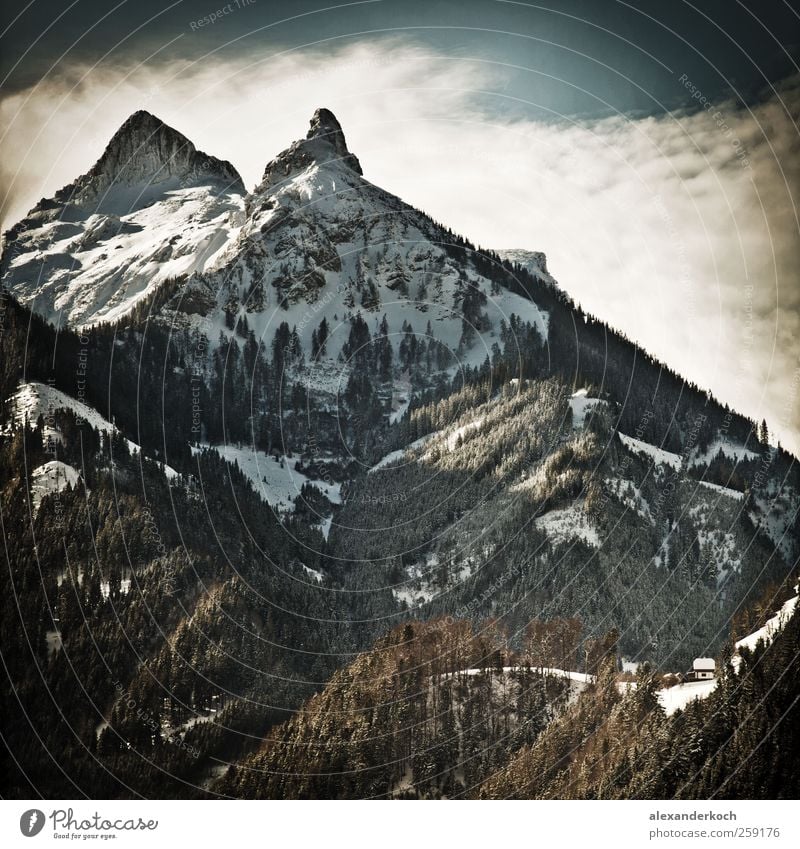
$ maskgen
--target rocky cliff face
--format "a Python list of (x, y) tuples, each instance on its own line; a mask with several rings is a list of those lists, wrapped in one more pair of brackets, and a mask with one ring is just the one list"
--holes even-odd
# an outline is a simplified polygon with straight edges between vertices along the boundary
[(245, 193), (244, 185), (238, 173), (230, 163), (198, 151), (191, 141), (147, 111), (138, 111), (128, 118), (113, 137), (102, 156), (89, 172), (57, 194), (57, 199), (76, 204), (86, 204), (96, 200), (102, 205), (104, 195), (117, 186), (155, 186), (175, 180), (187, 185), (208, 182), (241, 194)]

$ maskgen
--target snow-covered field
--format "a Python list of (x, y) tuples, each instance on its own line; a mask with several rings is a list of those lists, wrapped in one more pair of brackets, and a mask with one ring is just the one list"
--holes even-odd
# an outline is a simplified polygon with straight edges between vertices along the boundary
[(717, 678), (708, 680), (688, 682), (658, 691), (658, 699), (668, 716), (683, 709), (692, 701), (705, 698), (717, 687)]

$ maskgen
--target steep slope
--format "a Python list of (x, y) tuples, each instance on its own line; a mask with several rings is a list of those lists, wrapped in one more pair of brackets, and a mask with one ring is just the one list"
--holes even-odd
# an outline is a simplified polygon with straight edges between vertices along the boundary
[[(162, 314), (175, 324), (200, 328), (216, 343), (225, 315), (229, 331), (242, 324), (268, 346), (282, 321), (297, 331), (297, 342), (306, 358), (305, 368), (291, 375), (312, 389), (342, 390), (353, 368), (365, 355), (359, 344), (348, 346), (354, 321), (361, 316), (370, 335), (381, 335), (393, 351), (393, 366), (397, 368), (402, 342), (409, 333), (436, 351), (430, 370), (453, 372), (459, 367), (479, 365), (490, 355), (502, 323), (515, 314), (535, 326), (542, 337), (547, 335), (547, 315), (531, 301), (498, 286), (477, 270), (472, 262), (452, 255), (456, 237), (398, 198), (366, 181), (357, 158), (348, 150), (340, 124), (328, 109), (315, 112), (306, 138), (296, 142), (267, 165), (261, 182), (246, 200), (247, 219), (213, 272), (193, 275), (166, 305)], [(324, 343), (318, 342), (322, 322)]]
[[(682, 457), (617, 430), (619, 406), (610, 400), (590, 402), (555, 379), (510, 382), (500, 387), (471, 388), (412, 412), (405, 426), (409, 447), (392, 451), (343, 489), (344, 503), (333, 518), (328, 551), (345, 565), (335, 567), (343, 582), (391, 590), (397, 606), (419, 616), (455, 615), (500, 616), (517, 636), (533, 618), (578, 615), (595, 634), (617, 626), (624, 655), (683, 669), (694, 657), (719, 648), (733, 613), (769, 580), (781, 580), (791, 568), (797, 551), (797, 534), (789, 530), (793, 555), (787, 559), (764, 529), (797, 518), (778, 498), (769, 501), (765, 518), (756, 518), (756, 505), (766, 494), (755, 478), (761, 465), (758, 457), (737, 464), (737, 490), (707, 481), (713, 469), (690, 450)], [(782, 481), (779, 466), (769, 478), (791, 504), (798, 498), (796, 471)]]
[(43, 200), (6, 234), (1, 267), (3, 286), (50, 321), (78, 327), (121, 318), (165, 281), (208, 267), (241, 223), (244, 191), (241, 179), (231, 164), (199, 152), (189, 140), (147, 112), (140, 111), (131, 116), (120, 128), (92, 169), (49, 199)]
[[(0, 341), (0, 490), (11, 555), (3, 628), (18, 651), (5, 694), (17, 749), (29, 734), (26, 711), (47, 731), (42, 752), (23, 752), (37, 780), (63, 799), (71, 778), (49, 772), (48, 750), (66, 751), (80, 787), (94, 792), (195, 794), (265, 738), (264, 765), (314, 772), (317, 739), (367, 703), (324, 759), (321, 777), (250, 784), (242, 773), (227, 773), (219, 788), (235, 794), (457, 795), (498, 767), (525, 729), (525, 714), (551, 719), (524, 699), (540, 685), (493, 674), (446, 676), (481, 665), (480, 657), (418, 677), (408, 659), (435, 666), (438, 621), (463, 620), (468, 630), (495, 616), (510, 633), (495, 649), (517, 653), (531, 623), (582, 619), (587, 643), (615, 628), (624, 655), (674, 669), (721, 647), (731, 620), (768, 582), (782, 580), (798, 558), (800, 486), (795, 458), (767, 444), (753, 426), (578, 307), (555, 285), (541, 253), (481, 251), (365, 179), (334, 116), (319, 109), (307, 134), (267, 165), (262, 182), (247, 198), (231, 167), (203, 156), (150, 115), (133, 116), (97, 167), (12, 230), (4, 259), (3, 333)], [(338, 671), (337, 684), (287, 730), (289, 750), (268, 733)], [(409, 698), (386, 714), (384, 694), (363, 678), (374, 668)], [(413, 617), (428, 620), (410, 628), (435, 651), (405, 649), (404, 622)], [(409, 754), (403, 703), (418, 724), (419, 759)], [(469, 776), (448, 765), (470, 745), (478, 768)], [(58, 691), (75, 730), (72, 740), (48, 698)], [(455, 725), (442, 740), (438, 701), (452, 703)], [(120, 777), (109, 792), (91, 763), (96, 750), (102, 764)], [(338, 763), (352, 764), (355, 776), (344, 790), (332, 776)], [(348, 661), (381, 639), (389, 656)], [(612, 710), (620, 694), (595, 688), (593, 697)], [(88, 682), (85, 698), (75, 690), (72, 662)], [(87, 241), (70, 248), (65, 228), (75, 228)], [(554, 657), (535, 666), (577, 668)], [(95, 216), (111, 231), (90, 237)], [(74, 325), (57, 331), (40, 316)], [(480, 733), (468, 739), (469, 711)], [(102, 664), (120, 670), (114, 685)]]

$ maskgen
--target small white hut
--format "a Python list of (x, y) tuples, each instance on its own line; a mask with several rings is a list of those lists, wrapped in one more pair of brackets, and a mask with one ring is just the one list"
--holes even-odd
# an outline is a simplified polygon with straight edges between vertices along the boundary
[(694, 659), (692, 670), (690, 674), (690, 680), (709, 680), (715, 677), (716, 666), (714, 658), (707, 658), (703, 657)]

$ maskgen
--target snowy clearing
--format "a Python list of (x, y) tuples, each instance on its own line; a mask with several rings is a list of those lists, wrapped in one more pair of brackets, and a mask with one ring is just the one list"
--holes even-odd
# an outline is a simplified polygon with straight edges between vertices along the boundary
[(80, 474), (74, 467), (57, 460), (51, 460), (33, 470), (30, 479), (31, 497), (34, 515), (38, 510), (42, 499), (47, 495), (64, 491), (68, 487), (74, 487), (80, 479)]
[(194, 454), (203, 449), (212, 449), (228, 462), (236, 465), (251, 482), (256, 492), (279, 513), (292, 512), (295, 508), (295, 500), (299, 495), (303, 485), (309, 483), (315, 486), (334, 504), (341, 503), (341, 484), (311, 479), (296, 470), (299, 458), (278, 457), (247, 447), (231, 445), (216, 445), (203, 444), (191, 447)]
[(656, 465), (667, 465), (679, 470), (681, 463), (681, 457), (651, 444), (619, 432), (618, 435), (625, 446), (630, 450), (636, 453), (643, 453), (650, 457)]
[(554, 545), (579, 538), (587, 544), (594, 547), (599, 547), (601, 543), (597, 529), (590, 522), (579, 504), (565, 508), (551, 511), (536, 519), (533, 525), (545, 533)]
[(691, 461), (691, 465), (704, 465), (712, 461), (720, 452), (729, 459), (739, 462), (743, 460), (751, 460), (758, 459), (759, 454), (726, 437), (717, 438), (704, 452), (697, 451)]
[(745, 497), (743, 493), (723, 486), (706, 481), (696, 481), (701, 485), (721, 495), (729, 497), (737, 500), (741, 500)]
[[(777, 613), (761, 628), (736, 642), (734, 654), (730, 662), (738, 675), (742, 660), (738, 652), (742, 648), (754, 649), (761, 640), (769, 644), (786, 624), (794, 613), (798, 600), (797, 594), (785, 602)], [(688, 682), (658, 691), (657, 695), (668, 716), (683, 708), (696, 699), (704, 699), (716, 688), (719, 678), (709, 680)]]
[(718, 678), (708, 680), (688, 682), (658, 691), (657, 696), (660, 703), (668, 716), (679, 710), (683, 710), (688, 704), (697, 699), (704, 699), (716, 688)]
[(573, 429), (578, 429), (584, 426), (587, 415), (593, 411), (598, 404), (606, 403), (601, 399), (587, 396), (587, 389), (579, 389), (569, 397), (569, 404), (572, 414), (572, 425)]

